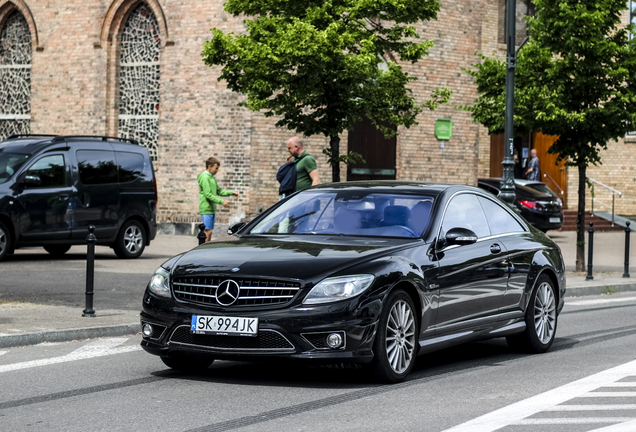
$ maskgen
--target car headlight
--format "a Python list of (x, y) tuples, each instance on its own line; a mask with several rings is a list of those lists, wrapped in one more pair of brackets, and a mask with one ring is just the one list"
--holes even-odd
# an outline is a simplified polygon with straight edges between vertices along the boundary
[(351, 275), (353, 276), (335, 277), (325, 279), (316, 285), (309, 293), (304, 300), (302, 304), (318, 304), (334, 302), (352, 298), (360, 294), (370, 287), (374, 279), (374, 275)]
[(152, 277), (150, 281), (149, 288), (151, 292), (158, 296), (170, 298), (171, 296), (170, 288), (169, 283), (169, 272), (160, 266)]

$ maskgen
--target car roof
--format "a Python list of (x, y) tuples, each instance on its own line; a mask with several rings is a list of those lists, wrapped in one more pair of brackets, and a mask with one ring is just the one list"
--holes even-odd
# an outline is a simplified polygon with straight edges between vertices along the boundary
[(85, 136), (77, 135), (45, 135), (32, 134), (28, 135), (12, 135), (0, 143), (0, 150), (8, 153), (33, 154), (43, 149), (55, 144), (59, 144), (71, 141), (77, 141), (90, 142), (95, 141), (99, 143), (104, 142), (108, 142), (112, 144), (120, 144), (133, 145), (136, 147), (142, 147), (134, 140), (130, 140), (123, 138), (89, 135)]
[(311, 188), (311, 190), (328, 190), (339, 191), (344, 189), (355, 190), (374, 190), (380, 193), (389, 193), (424, 194), (436, 196), (446, 191), (452, 192), (464, 190), (469, 191), (483, 193), (483, 190), (472, 186), (457, 184), (447, 184), (411, 181), (391, 180), (368, 180), (366, 181), (355, 181), (335, 183), (327, 183), (318, 185)]
[[(523, 184), (519, 184), (515, 178), (515, 188), (525, 197), (531, 197), (538, 200), (548, 200), (554, 199), (552, 195), (547, 194)], [(500, 185), (501, 179), (499, 178), (479, 178), (478, 183), (486, 184), (495, 188), (499, 191), (501, 189)], [(535, 183), (541, 183), (540, 181)]]

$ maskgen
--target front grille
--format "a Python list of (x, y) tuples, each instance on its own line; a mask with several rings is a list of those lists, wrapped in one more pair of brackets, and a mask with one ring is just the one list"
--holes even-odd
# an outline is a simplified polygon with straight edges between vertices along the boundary
[(208, 335), (192, 334), (190, 331), (190, 326), (179, 326), (173, 333), (170, 338), (170, 342), (176, 344), (187, 345), (225, 350), (252, 350), (275, 351), (294, 351), (294, 346), (284, 336), (275, 330), (267, 329), (259, 330), (257, 337)]
[[(230, 306), (265, 305), (278, 305), (287, 303), (292, 300), (300, 288), (300, 282), (277, 281), (247, 278), (232, 278), (240, 287), (240, 292), (238, 300)], [(175, 277), (172, 282), (175, 298), (183, 301), (215, 305), (219, 305), (216, 298), (216, 290), (220, 283), (231, 278), (223, 277)]]

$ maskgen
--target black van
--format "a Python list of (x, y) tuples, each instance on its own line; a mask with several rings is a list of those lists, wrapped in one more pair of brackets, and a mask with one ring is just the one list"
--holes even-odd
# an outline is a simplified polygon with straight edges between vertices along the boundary
[(134, 140), (96, 136), (13, 135), (0, 143), (0, 260), (18, 248), (29, 246), (42, 246), (52, 255), (63, 255), (72, 245), (85, 244), (89, 226), (94, 224), (97, 244), (111, 246), (119, 258), (137, 258), (155, 237), (157, 228), (156, 221), (157, 190), (153, 167), (147, 149)]

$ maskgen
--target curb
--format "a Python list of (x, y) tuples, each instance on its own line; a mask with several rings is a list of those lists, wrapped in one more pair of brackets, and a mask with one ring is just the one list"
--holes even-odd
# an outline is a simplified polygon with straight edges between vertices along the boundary
[[(566, 292), (565, 297), (591, 296), (595, 295), (612, 294), (620, 292), (631, 292), (636, 291), (636, 283), (616, 284), (609, 283), (605, 284), (597, 284), (588, 286), (580, 285), (573, 287), (566, 287)], [(595, 282), (591, 281), (589, 282), (592, 284)]]
[(102, 337), (123, 336), (125, 335), (136, 334), (140, 331), (140, 323), (134, 323), (95, 327), (58, 330), (14, 335), (0, 336), (0, 348), (5, 348), (38, 344), (44, 342), (65, 342), (69, 341)]

